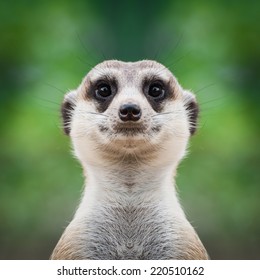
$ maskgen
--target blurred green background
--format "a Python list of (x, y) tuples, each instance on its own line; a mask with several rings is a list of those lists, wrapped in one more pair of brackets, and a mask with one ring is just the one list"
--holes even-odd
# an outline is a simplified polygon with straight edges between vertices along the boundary
[(83, 179), (80, 164), (71, 156), (69, 139), (62, 133), (59, 109), (64, 93), (78, 85), (85, 74), (98, 62), (112, 58), (130, 61), (148, 58), (158, 60), (170, 68), (184, 87), (195, 91), (201, 107), (200, 128), (191, 141), (189, 157), (182, 162), (178, 172), (177, 183), (183, 205), (189, 219), (196, 228), (212, 259), (260, 259), (260, 155), (259, 142), (260, 134), (259, 49), (259, 17), (260, 1), (136, 1), (49, 1), (18, 1), (1, 1), (0, 8), (1, 21), (0, 56), (1, 70), (0, 114), (0, 259), (47, 259), (64, 229), (72, 217), (80, 197), (83, 185)]

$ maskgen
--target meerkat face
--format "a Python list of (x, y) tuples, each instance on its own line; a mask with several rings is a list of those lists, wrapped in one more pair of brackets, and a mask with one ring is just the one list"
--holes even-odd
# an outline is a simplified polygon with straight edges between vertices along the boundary
[(99, 64), (90, 71), (77, 89), (67, 94), (62, 105), (62, 113), (65, 133), (71, 136), (76, 155), (83, 160), (97, 157), (99, 153), (122, 156), (129, 154), (142, 155), (150, 155), (156, 151), (163, 150), (165, 159), (173, 155), (179, 159), (184, 155), (189, 136), (195, 132), (198, 112), (198, 107), (194, 95), (188, 91), (182, 89), (171, 72), (161, 64), (154, 61), (125, 62), (110, 60)]

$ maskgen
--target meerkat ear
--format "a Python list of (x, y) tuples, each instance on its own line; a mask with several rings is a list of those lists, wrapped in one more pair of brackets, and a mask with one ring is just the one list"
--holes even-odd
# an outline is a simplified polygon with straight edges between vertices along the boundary
[(71, 120), (72, 116), (75, 105), (76, 99), (77, 90), (72, 90), (66, 94), (62, 103), (61, 109), (61, 113), (63, 124), (63, 129), (66, 135), (68, 135), (70, 134), (71, 126), (70, 128)]
[(196, 132), (198, 120), (199, 111), (199, 107), (194, 94), (189, 91), (185, 90), (184, 91), (184, 101), (187, 113), (188, 113), (188, 116), (190, 128), (189, 127), (191, 136), (192, 135)]

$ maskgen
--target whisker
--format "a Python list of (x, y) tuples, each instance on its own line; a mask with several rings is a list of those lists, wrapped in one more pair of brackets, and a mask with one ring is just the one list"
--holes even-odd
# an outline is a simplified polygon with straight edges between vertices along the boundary
[(35, 97), (36, 100), (42, 101), (47, 103), (52, 104), (59, 106), (60, 106), (60, 103), (55, 102), (41, 97)]
[(107, 115), (102, 113), (92, 112), (84, 112), (84, 113), (97, 115), (105, 117), (110, 117)]
[(166, 58), (168, 60), (167, 58), (171, 57), (175, 51), (176, 51), (179, 46), (181, 42), (184, 37), (184, 32), (182, 32), (182, 33), (179, 37), (173, 48), (170, 52), (165, 59), (163, 59), (165, 65)]
[(200, 88), (197, 90), (192, 91), (197, 95), (199, 92), (204, 91), (204, 90), (214, 86), (218, 83), (215, 82), (213, 83), (211, 83), (206, 85), (201, 88)]
[(59, 88), (53, 85), (46, 82), (44, 82), (44, 85), (52, 88), (56, 90), (61, 93), (63, 94), (61, 95), (65, 95), (66, 91)]
[(155, 114), (151, 116), (152, 118), (157, 117), (163, 115), (172, 114), (176, 112), (177, 111), (169, 111), (171, 112), (166, 112)]
[(171, 70), (171, 67), (174, 65), (178, 63), (182, 60), (186, 58), (192, 51), (189, 51), (187, 52), (183, 55), (179, 57), (171, 63), (165, 66)]
[[(95, 60), (95, 65), (97, 60), (95, 57), (94, 58), (92, 54), (85, 44), (82, 40), (79, 33), (77, 32), (76, 31), (76, 35), (81, 45), (86, 52), (89, 58), (90, 57), (94, 62)], [(94, 64), (91, 64), (87, 62), (87, 63), (92, 69), (94, 66)]]

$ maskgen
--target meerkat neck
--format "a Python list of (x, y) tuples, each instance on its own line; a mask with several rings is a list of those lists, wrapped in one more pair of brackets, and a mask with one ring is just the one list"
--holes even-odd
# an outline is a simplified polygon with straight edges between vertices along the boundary
[(107, 191), (123, 191), (123, 190), (131, 192), (146, 192), (149, 190), (156, 190), (168, 185), (172, 186), (173, 184), (175, 169), (171, 166), (158, 167), (141, 164), (137, 165), (131, 164), (120, 164), (116, 165), (111, 165), (108, 167), (88, 166), (85, 173), (86, 175), (86, 185), (93, 185), (101, 191), (104, 189)]
[(166, 207), (168, 206), (169, 212), (182, 218), (186, 219), (179, 203), (174, 184), (174, 170), (172, 166), (157, 168), (145, 165), (136, 167), (121, 165), (107, 168), (94, 166), (88, 166), (86, 177), (86, 184), (81, 203), (76, 214), (76, 218), (82, 218), (87, 216), (92, 210), (97, 208), (97, 204), (104, 205), (108, 207), (125, 207), (136, 208), (151, 205), (162, 204)]

